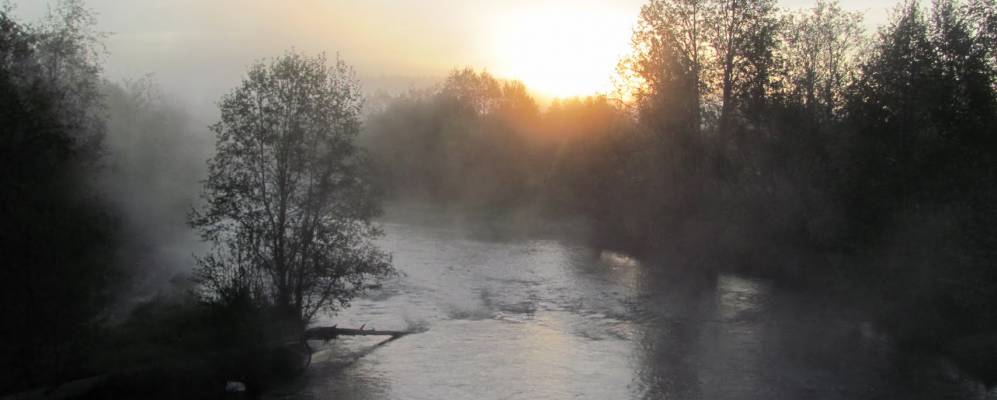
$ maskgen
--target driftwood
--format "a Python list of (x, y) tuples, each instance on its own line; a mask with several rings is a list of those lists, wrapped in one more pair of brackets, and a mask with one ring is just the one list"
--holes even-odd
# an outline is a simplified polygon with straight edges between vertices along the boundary
[(315, 327), (307, 329), (304, 333), (305, 340), (328, 340), (335, 339), (339, 336), (390, 336), (391, 340), (416, 332), (412, 331), (401, 331), (385, 330), (365, 329), (362, 325), (359, 329), (345, 328), (339, 328), (336, 326), (329, 327)]

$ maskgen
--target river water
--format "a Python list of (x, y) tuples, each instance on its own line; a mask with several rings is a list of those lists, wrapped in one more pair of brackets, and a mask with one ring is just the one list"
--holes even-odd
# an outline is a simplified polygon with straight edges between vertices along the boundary
[(293, 383), (270, 394), (268, 398), (309, 399), (801, 399), (988, 398), (985, 388), (961, 376), (943, 361), (898, 354), (883, 335), (856, 313), (822, 300), (779, 289), (770, 282), (738, 275), (705, 276), (662, 272), (680, 268), (666, 265), (647, 265), (625, 255), (586, 247), (582, 241), (551, 235), (504, 235), (483, 223), (446, 224), (388, 220), (381, 246), (392, 253), (399, 276), (337, 315), (323, 317), (316, 324), (383, 329), (415, 329), (423, 331), (381, 345), (379, 337), (342, 338), (319, 347), (307, 372)]

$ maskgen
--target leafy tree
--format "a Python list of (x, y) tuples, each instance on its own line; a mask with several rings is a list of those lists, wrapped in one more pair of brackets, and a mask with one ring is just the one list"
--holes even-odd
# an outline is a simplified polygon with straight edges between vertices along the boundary
[(453, 71), (439, 87), (423, 92), (414, 92), (389, 100), (384, 111), (371, 114), (364, 142), (377, 161), (385, 184), (400, 196), (431, 199), (442, 203), (464, 203), (477, 206), (506, 206), (524, 203), (535, 195), (544, 175), (540, 173), (550, 161), (543, 158), (543, 151), (551, 146), (552, 138), (538, 133), (541, 115), (538, 105), (521, 82), (498, 80), (486, 72), (463, 69)]
[(899, 7), (891, 25), (881, 30), (873, 52), (861, 67), (862, 79), (855, 84), (849, 97), (848, 116), (860, 132), (854, 143), (858, 163), (865, 163), (869, 176), (858, 173), (852, 176), (860, 178), (856, 183), (870, 186), (862, 189), (854, 188), (856, 193), (865, 192), (871, 195), (865, 198), (883, 202), (875, 206), (871, 205), (849, 207), (854, 210), (870, 214), (860, 220), (873, 221), (884, 215), (881, 206), (905, 211), (910, 211), (909, 197), (913, 191), (913, 162), (919, 149), (926, 149), (923, 140), (931, 139), (937, 126), (931, 118), (938, 97), (937, 62), (928, 34), (928, 26), (922, 9), (913, 1)]
[(720, 125), (728, 124), (742, 101), (749, 96), (758, 97), (765, 94), (756, 90), (766, 88), (778, 26), (774, 0), (652, 0), (643, 6), (632, 40), (633, 54), (621, 63), (620, 70), (637, 102), (654, 110), (646, 113), (646, 120), (668, 118), (657, 124), (669, 131), (676, 130), (696, 135), (705, 122), (703, 112), (704, 106), (719, 106), (718, 118)]
[(245, 297), (305, 324), (321, 309), (335, 310), (346, 305), (373, 282), (392, 272), (388, 257), (371, 242), (380, 232), (370, 219), (380, 212), (375, 194), (365, 175), (365, 159), (353, 142), (360, 129), (361, 94), (352, 70), (341, 59), (329, 66), (324, 56), (310, 57), (291, 52), (270, 61), (253, 65), (241, 84), (221, 100), (221, 120), (211, 128), (217, 135), (217, 152), (209, 162), (209, 172), (203, 195), (207, 205), (193, 214), (190, 222), (215, 249), (199, 260), (199, 276), (208, 298), (228, 303)]
[(441, 95), (453, 101), (455, 105), (468, 107), (467, 111), (476, 114), (488, 114), (498, 107), (498, 103), (502, 96), (502, 86), (500, 82), (486, 72), (478, 73), (469, 67), (451, 72), (443, 84), (441, 91)]
[(97, 169), (104, 129), (101, 117), (101, 97), (98, 91), (100, 64), (94, 47), (91, 15), (78, 1), (61, 2), (41, 25), (22, 25), (10, 17), (10, 8), (0, 8), (0, 183), (0, 220), (0, 254), (4, 254), (0, 270), (0, 364), (0, 392), (48, 383), (80, 373), (94, 344), (115, 271), (112, 267), (115, 240), (113, 218), (91, 183)]
[(709, 27), (708, 38), (712, 56), (710, 73), (720, 105), (719, 123), (718, 130), (721, 135), (727, 135), (731, 128), (732, 119), (739, 105), (752, 97), (759, 99), (764, 97), (768, 78), (768, 67), (771, 63), (777, 24), (774, 14), (776, 9), (774, 0), (714, 0), (709, 9), (707, 21)]
[(785, 78), (784, 89), (793, 100), (802, 104), (815, 123), (830, 121), (841, 108), (845, 89), (849, 83), (849, 73), (856, 65), (862, 40), (861, 13), (844, 11), (836, 1), (819, 0), (813, 8), (790, 16), (787, 27), (782, 31), (782, 57), (785, 64)]
[[(849, 98), (848, 117), (860, 136), (856, 138), (854, 152), (865, 171), (856, 183), (869, 185), (865, 190), (876, 191), (880, 207), (889, 207), (899, 211), (893, 216), (903, 219), (913, 216), (924, 204), (935, 204), (965, 195), (980, 172), (989, 169), (976, 163), (989, 159), (995, 142), (992, 134), (995, 112), (995, 93), (992, 89), (993, 76), (987, 65), (984, 36), (970, 29), (964, 9), (950, 0), (936, 2), (929, 17), (914, 1), (900, 7), (891, 24), (882, 30), (873, 51), (861, 67), (861, 79), (854, 84)], [(876, 213), (876, 207), (867, 204), (851, 208)]]
[[(989, 55), (989, 62), (992, 73), (997, 73), (997, 1), (993, 0), (970, 0), (962, 6), (967, 19), (966, 23), (968, 24), (975, 37), (978, 38), (978, 45), (982, 46)], [(993, 90), (997, 91), (997, 79), (995, 79)]]
[(971, 141), (973, 146), (983, 145), (988, 141), (993, 141), (992, 134), (988, 130), (994, 122), (993, 118), (997, 108), (997, 102), (994, 95), (993, 82), (997, 78), (994, 74), (994, 66), (988, 64), (988, 44), (992, 46), (987, 32), (972, 29), (972, 12), (961, 6), (954, 0), (936, 0), (932, 6), (929, 36), (935, 51), (938, 68), (946, 101), (938, 103), (944, 108), (938, 110), (939, 124), (943, 136), (967, 135), (960, 140)]
[[(757, 172), (756, 185), (765, 193), (782, 199), (767, 199), (772, 203), (793, 204), (795, 212), (788, 226), (796, 239), (804, 238), (815, 247), (842, 245), (841, 221), (832, 198), (832, 189), (846, 156), (839, 149), (845, 131), (842, 119), (846, 90), (853, 81), (864, 41), (860, 14), (842, 10), (836, 2), (819, 0), (813, 7), (785, 15), (777, 39), (776, 53), (769, 67), (772, 71), (771, 91), (764, 107), (748, 113), (755, 120), (764, 120), (763, 140), (748, 147), (755, 152), (752, 160)], [(753, 197), (767, 197), (756, 192)]]
[[(709, 29), (706, 20), (714, 3), (706, 0), (653, 0), (643, 6), (632, 38), (632, 55), (621, 62), (619, 70), (631, 87), (627, 88), (634, 99), (635, 116), (638, 126), (634, 140), (633, 155), (627, 163), (618, 167), (630, 170), (631, 178), (620, 182), (633, 187), (621, 188), (620, 193), (644, 192), (648, 195), (635, 197), (643, 204), (632, 204), (633, 208), (649, 215), (671, 214), (658, 209), (671, 210), (684, 207), (695, 200), (701, 180), (694, 178), (703, 173), (707, 163), (707, 141), (702, 128), (710, 128), (704, 109), (704, 99), (710, 93), (709, 70), (710, 66)], [(656, 175), (649, 171), (660, 171)]]
[(709, 90), (703, 74), (707, 59), (707, 26), (705, 21), (710, 3), (706, 0), (652, 0), (643, 6), (632, 39), (632, 55), (621, 61), (619, 68), (628, 92), (633, 96), (645, 123), (650, 123), (657, 129), (679, 134), (697, 135), (702, 124), (702, 96)]

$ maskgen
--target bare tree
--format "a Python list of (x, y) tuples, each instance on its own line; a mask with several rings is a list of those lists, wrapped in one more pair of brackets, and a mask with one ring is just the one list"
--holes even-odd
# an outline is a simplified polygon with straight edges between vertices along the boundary
[(224, 301), (234, 296), (248, 296), (265, 306), (271, 306), (305, 324), (321, 309), (339, 309), (377, 280), (392, 272), (388, 257), (371, 242), (381, 231), (370, 221), (380, 210), (364, 174), (365, 161), (353, 142), (360, 129), (359, 117), (362, 103), (359, 87), (351, 69), (341, 60), (330, 66), (323, 55), (313, 58), (290, 52), (269, 62), (253, 65), (241, 85), (221, 100), (221, 121), (211, 127), (217, 136), (217, 154), (209, 161), (209, 175), (203, 195), (207, 206), (191, 215), (191, 223), (215, 248), (199, 261), (199, 277), (209, 298)]

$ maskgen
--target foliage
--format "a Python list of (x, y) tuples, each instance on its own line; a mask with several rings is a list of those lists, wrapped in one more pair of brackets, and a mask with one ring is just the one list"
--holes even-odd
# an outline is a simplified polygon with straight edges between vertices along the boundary
[(0, 10), (0, 138), (0, 220), (0, 252), (5, 259), (0, 271), (0, 319), (4, 320), (0, 334), (0, 369), (6, 372), (0, 379), (0, 392), (42, 384), (80, 373), (97, 331), (115, 272), (111, 265), (115, 242), (113, 217), (92, 186), (104, 132), (98, 74), (100, 70), (92, 30), (92, 16), (78, 1), (62, 2), (42, 25), (23, 25), (12, 19), (9, 9)]
[[(213, 248), (197, 265), (203, 303), (141, 305), (108, 341), (123, 348), (120, 363), (147, 362), (168, 353), (205, 368), (266, 376), (254, 355), (283, 334), (283, 321), (299, 331), (319, 310), (336, 310), (392, 272), (388, 257), (374, 245), (381, 188), (397, 197), (425, 199), (480, 210), (531, 208), (559, 217), (584, 216), (602, 244), (626, 246), (704, 270), (747, 269), (764, 273), (840, 279), (874, 289), (882, 301), (880, 319), (908, 346), (957, 349), (952, 354), (977, 354), (997, 337), (997, 268), (997, 6), (993, 0), (935, 0), (929, 9), (912, 0), (899, 4), (890, 22), (871, 37), (863, 34), (860, 15), (842, 10), (834, 0), (818, 0), (812, 8), (792, 13), (778, 11), (773, 0), (650, 0), (642, 9), (632, 37), (632, 54), (620, 62), (623, 101), (601, 96), (559, 100), (541, 108), (523, 84), (469, 69), (455, 70), (440, 86), (392, 98), (371, 114), (361, 137), (361, 95), (351, 68), (293, 52), (252, 66), (239, 86), (221, 100), (216, 152), (209, 162), (201, 206), (188, 221)], [(141, 239), (121, 240), (107, 202), (95, 195), (94, 177), (105, 178), (131, 236), (177, 233), (171, 211), (186, 205), (201, 170), (190, 165), (200, 157), (186, 114), (157, 97), (147, 80), (117, 85), (101, 83), (101, 33), (93, 31), (94, 16), (76, 0), (64, 0), (41, 25), (24, 25), (10, 18), (10, 8), (0, 10), (0, 196), (0, 252), (6, 259), (0, 271), (0, 365), (1, 392), (49, 383), (86, 372), (118, 271), (112, 266)], [(200, 364), (198, 352), (221, 349), (210, 367)], [(104, 150), (111, 150), (110, 171), (98, 172)], [(361, 139), (372, 157), (355, 146)]]
[(385, 110), (371, 117), (363, 140), (383, 169), (382, 183), (400, 195), (428, 198), (443, 202), (463, 202), (488, 207), (514, 205), (528, 198), (538, 185), (540, 176), (528, 174), (541, 161), (538, 151), (548, 144), (536, 127), (539, 113), (538, 106), (520, 82), (501, 82), (487, 73), (464, 69), (453, 72), (439, 88), (425, 93), (413, 92), (390, 101)]
[[(479, 77), (465, 71), (452, 74), (443, 89), (398, 98), (372, 117), (369, 146), (384, 170), (404, 175), (385, 181), (397, 195), (427, 189), (435, 193), (464, 193), (493, 183), (505, 188), (470, 202), (460, 195), (443, 197), (475, 207), (514, 193), (519, 202), (502, 201), (498, 204), (539, 205), (556, 216), (585, 215), (593, 224), (599, 243), (625, 246), (705, 270), (746, 269), (790, 279), (841, 280), (878, 292), (883, 304), (877, 316), (906, 344), (938, 349), (949, 343), (975, 343), (997, 331), (997, 316), (988, 305), (997, 300), (997, 276), (993, 264), (997, 242), (997, 135), (997, 66), (994, 47), (994, 3), (989, 0), (936, 0), (928, 10), (912, 0), (899, 5), (890, 22), (871, 38), (862, 32), (860, 14), (843, 11), (835, 1), (819, 1), (810, 9), (785, 14), (763, 0), (651, 0), (643, 7), (633, 35), (632, 54), (619, 64), (624, 103), (597, 98), (556, 103), (511, 125), (490, 124), (503, 114), (466, 95), (447, 97), (448, 85), (486, 90), (456, 90), (503, 98), (498, 84), (478, 84)], [(465, 114), (443, 112), (454, 109), (476, 110)], [(920, 319), (897, 318), (919, 312)], [(488, 145), (470, 146), (485, 137)]]
[(212, 252), (199, 260), (199, 277), (209, 299), (225, 303), (247, 294), (259, 304), (270, 306), (305, 324), (320, 310), (346, 306), (353, 297), (366, 289), (370, 280), (377, 280), (392, 272), (387, 257), (370, 241), (380, 233), (370, 220), (379, 210), (373, 191), (364, 174), (365, 159), (352, 143), (358, 132), (361, 97), (351, 69), (341, 60), (329, 66), (323, 56), (311, 58), (292, 52), (270, 61), (253, 65), (240, 85), (221, 100), (221, 120), (212, 127), (218, 138), (216, 153), (211, 159), (203, 196), (207, 205), (193, 214), (190, 222), (213, 247)]
[(787, 16), (786, 26), (781, 33), (781, 59), (783, 63), (785, 81), (781, 85), (785, 97), (791, 102), (801, 104), (807, 111), (810, 117), (821, 123), (827, 123), (841, 112), (845, 95), (844, 88), (848, 86), (854, 76), (847, 73), (855, 68), (863, 37), (861, 13), (844, 11), (836, 3), (819, 0), (813, 8)]

